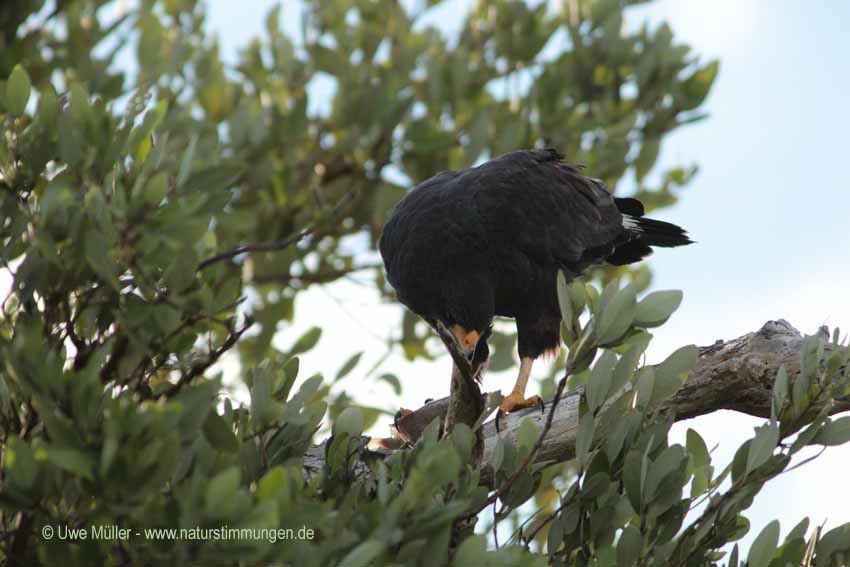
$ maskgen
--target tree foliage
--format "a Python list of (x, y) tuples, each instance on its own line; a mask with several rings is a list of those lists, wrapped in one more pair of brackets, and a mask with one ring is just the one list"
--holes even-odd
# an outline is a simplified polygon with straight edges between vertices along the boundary
[[(648, 208), (669, 206), (696, 170), (688, 165), (650, 175), (664, 135), (696, 118), (717, 72), (717, 62), (701, 64), (665, 25), (628, 32), (622, 22), (634, 2), (570, 1), (560, 11), (508, 1), (478, 3), (451, 38), (422, 22), (434, 8), (414, 11), (392, 0), (317, 1), (306, 4), (302, 35), (283, 34), (280, 20), (291, 17), (289, 2), (267, 14), (264, 35), (243, 48), (235, 65), (222, 60), (216, 38), (207, 35), (204, 5), (193, 0), (143, 0), (136, 4), (98, 0), (23, 0), (0, 5), (0, 235), (3, 269), (13, 277), (0, 324), (0, 430), (3, 450), (0, 489), (0, 557), (12, 565), (49, 564), (60, 556), (67, 565), (280, 561), (299, 565), (355, 565), (392, 561), (423, 564), (541, 563), (547, 558), (512, 545), (492, 553), (457, 522), (489, 498), (469, 457), (471, 432), (459, 427), (445, 440), (432, 431), (417, 446), (363, 470), (352, 465), (364, 449), (361, 433), (374, 418), (331, 398), (321, 375), (298, 381), (298, 355), (314, 347), (322, 332), (316, 326), (285, 350), (270, 343), (281, 322), (292, 322), (297, 292), (364, 268), (374, 271), (377, 289), (388, 293), (379, 269), (363, 261), (357, 241), (373, 246), (389, 210), (408, 186), (442, 169), (463, 167), (518, 147), (555, 145), (613, 186), (630, 175)], [(581, 342), (578, 299), (566, 326), (568, 342), (585, 367), (599, 349), (607, 352), (593, 369), (578, 475), (547, 527), (551, 562), (658, 560), (661, 550), (704, 563), (731, 532), (742, 532), (738, 513), (760, 484), (787, 463), (788, 448), (775, 446), (805, 420), (815, 423), (806, 443), (839, 444), (846, 438), (846, 423), (806, 412), (844, 386), (833, 367), (826, 388), (817, 347), (807, 356), (805, 379), (783, 384), (775, 416), (732, 467), (732, 495), (712, 509), (720, 531), (672, 533), (685, 504), (679, 490), (693, 477), (698, 495), (719, 486), (696, 439), (687, 449), (666, 446), (667, 423), (647, 409), (675, 388), (690, 351), (673, 358), (666, 375), (635, 369), (645, 326), (662, 323), (681, 298), (675, 294), (635, 300), (610, 286), (600, 295), (591, 288), (575, 293), (599, 308), (597, 333)], [(639, 403), (623, 421), (622, 444), (605, 452), (593, 443), (612, 396), (633, 382)], [(142, 532), (149, 528), (220, 528), (291, 529), (297, 537), (158, 537)], [(300, 462), (330, 404), (334, 428), (323, 474), (305, 478)], [(506, 511), (517, 508), (557, 474), (551, 468), (523, 471), (500, 498)], [(227, 352), (238, 353), (251, 403), (238, 405), (225, 394), (216, 365)], [(45, 527), (87, 529), (108, 524), (132, 529), (130, 538), (48, 539)], [(408, 314), (396, 339), (409, 357), (426, 354), (425, 336)], [(500, 474), (513, 474), (532, 444), (532, 429), (518, 448), (505, 444)], [(842, 535), (829, 533), (818, 544), (819, 559), (843, 550)], [(753, 564), (775, 555), (771, 531), (758, 539)], [(510, 337), (496, 336), (496, 355), (506, 364)], [(635, 290), (649, 284), (646, 269), (630, 273)], [(323, 107), (318, 82), (332, 84), (331, 106)], [(343, 380), (360, 361), (356, 354), (336, 374)]]

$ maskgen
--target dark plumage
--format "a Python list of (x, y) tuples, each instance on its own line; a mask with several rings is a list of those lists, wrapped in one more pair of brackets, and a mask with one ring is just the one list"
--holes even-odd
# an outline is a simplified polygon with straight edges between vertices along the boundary
[(680, 246), (692, 242), (679, 226), (643, 217), (644, 207), (638, 200), (611, 197), (604, 182), (583, 175), (577, 167), (562, 162), (563, 156), (553, 149), (513, 152), (468, 170), (443, 172), (415, 187), (398, 203), (384, 229), (379, 246), (386, 267), (388, 279), (397, 292), (399, 300), (434, 326), (437, 320), (458, 331), (458, 340), (473, 332), (470, 348), (497, 315), (516, 318), (519, 357), (532, 360), (559, 345), (560, 315), (556, 290), (556, 273), (562, 269), (570, 280), (584, 271), (590, 265), (605, 262), (620, 265), (638, 261), (652, 252), (651, 246)]

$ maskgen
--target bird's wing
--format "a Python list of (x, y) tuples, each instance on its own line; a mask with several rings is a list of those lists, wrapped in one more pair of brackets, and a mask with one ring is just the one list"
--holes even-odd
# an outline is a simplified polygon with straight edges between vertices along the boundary
[(478, 169), (477, 178), (468, 180), (475, 188), (475, 202), (486, 229), (488, 240), (492, 248), (505, 250), (504, 257), (520, 254), (535, 264), (542, 265), (554, 263), (577, 273), (588, 265), (602, 260), (613, 251), (616, 240), (623, 235), (622, 216), (602, 182), (582, 175), (578, 169), (562, 162), (559, 154), (549, 151), (525, 151), (508, 154)]
[(456, 275), (481, 269), (485, 262), (488, 244), (485, 231), (480, 219), (476, 216), (471, 193), (456, 184), (461, 176), (461, 172), (444, 172), (415, 187), (397, 205), (385, 227), (378, 245), (386, 266), (389, 281), (401, 295), (410, 296), (418, 290), (423, 293), (444, 288), (447, 275)]

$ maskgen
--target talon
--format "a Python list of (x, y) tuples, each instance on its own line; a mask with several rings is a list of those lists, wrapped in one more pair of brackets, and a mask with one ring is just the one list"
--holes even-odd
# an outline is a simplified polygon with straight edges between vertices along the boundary
[(539, 396), (535, 396), (537, 397), (538, 404), (540, 408), (542, 414), (545, 414), (545, 402)]
[(500, 424), (500, 420), (502, 415), (502, 411), (500, 411), (496, 413), (495, 422), (495, 428), (497, 433), (501, 432)]
[(500, 413), (504, 413), (506, 414), (518, 410), (536, 406), (542, 406), (543, 403), (539, 396), (533, 396), (529, 398), (524, 398), (522, 394), (515, 391), (502, 400), (500, 404)]

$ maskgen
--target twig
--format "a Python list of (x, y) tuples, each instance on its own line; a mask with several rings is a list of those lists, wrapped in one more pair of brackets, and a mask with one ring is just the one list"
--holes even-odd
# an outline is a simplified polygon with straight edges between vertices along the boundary
[(803, 460), (793, 466), (788, 468), (783, 471), (783, 473), (787, 473), (797, 469), (814, 460), (821, 456), (826, 450), (828, 446), (823, 446), (820, 451), (819, 451), (814, 455)]
[(523, 521), (517, 529), (513, 532), (507, 542), (515, 541), (513, 540), (520, 535), (523, 529), (539, 515), (543, 510), (542, 508), (538, 508), (527, 518)]
[[(545, 526), (556, 518), (559, 513), (570, 503), (572, 502), (572, 499), (561, 503), (561, 505), (547, 516), (525, 539), (526, 542), (529, 542), (533, 541), (538, 532)], [(550, 554), (556, 550), (549, 550)]]
[(311, 222), (300, 231), (280, 240), (262, 243), (258, 243), (245, 245), (212, 256), (200, 262), (197, 267), (198, 272), (219, 261), (229, 259), (241, 254), (249, 252), (261, 252), (278, 251), (286, 248), (300, 241), (313, 233), (318, 226), (326, 222), (337, 219), (344, 206), (354, 199), (355, 192), (348, 192), (340, 199), (334, 207), (333, 212), (328, 218), (319, 218)]
[(184, 374), (179, 379), (175, 384), (165, 391), (162, 395), (170, 396), (176, 393), (184, 386), (211, 366), (228, 350), (232, 347), (253, 324), (253, 320), (247, 319), (242, 328), (235, 332), (230, 334), (225, 341), (202, 362), (196, 363)]
[(332, 270), (323, 272), (309, 273), (305, 273), (301, 275), (254, 275), (251, 279), (251, 283), (256, 284), (272, 284), (287, 285), (293, 281), (298, 281), (309, 284), (322, 284), (357, 272), (382, 268), (384, 264), (378, 263), (355, 266), (349, 269)]

